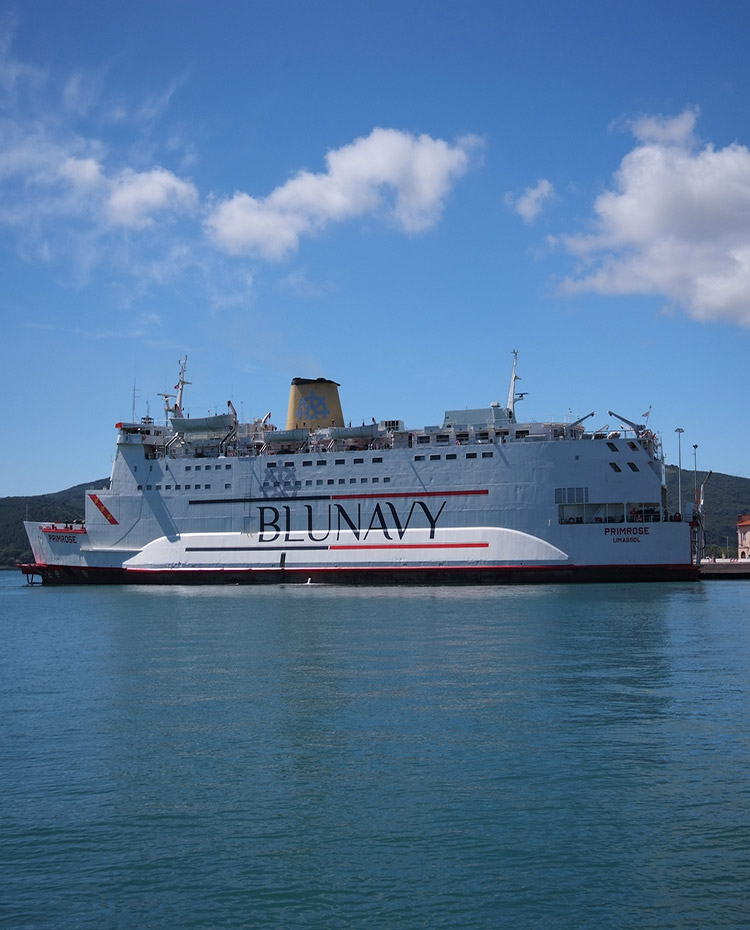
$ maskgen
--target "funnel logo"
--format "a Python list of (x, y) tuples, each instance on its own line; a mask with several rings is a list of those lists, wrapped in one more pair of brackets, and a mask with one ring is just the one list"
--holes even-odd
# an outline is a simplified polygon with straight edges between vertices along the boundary
[(327, 418), (330, 414), (324, 398), (312, 392), (300, 400), (297, 409), (297, 417), (304, 421), (306, 420), (321, 421)]

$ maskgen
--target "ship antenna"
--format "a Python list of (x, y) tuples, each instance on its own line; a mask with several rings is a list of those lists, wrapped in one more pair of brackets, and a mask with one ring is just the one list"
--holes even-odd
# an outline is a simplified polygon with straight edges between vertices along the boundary
[(134, 371), (133, 389), (132, 394), (131, 418), (131, 422), (135, 422), (136, 414), (136, 396), (140, 393), (137, 388), (136, 375)]

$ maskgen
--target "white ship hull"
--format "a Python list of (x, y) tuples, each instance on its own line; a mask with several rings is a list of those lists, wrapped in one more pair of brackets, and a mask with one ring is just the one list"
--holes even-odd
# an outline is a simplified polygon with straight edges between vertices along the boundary
[(36, 562), (23, 570), (49, 583), (332, 583), (336, 584), (560, 582), (695, 578), (697, 570), (691, 561), (690, 525), (667, 513), (664, 471), (656, 438), (648, 432), (587, 434), (576, 424), (518, 424), (510, 407), (486, 410), (487, 423), (456, 425), (454, 412), (440, 428), (409, 431), (399, 424), (335, 436), (328, 430), (294, 428), (277, 433), (239, 429), (229, 442), (204, 437), (201, 444), (176, 432), (147, 425), (121, 424), (110, 489), (88, 491), (83, 526), (25, 523)]

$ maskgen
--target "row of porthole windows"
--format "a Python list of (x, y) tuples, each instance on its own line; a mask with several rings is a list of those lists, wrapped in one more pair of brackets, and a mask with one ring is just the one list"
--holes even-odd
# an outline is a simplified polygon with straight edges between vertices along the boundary
[[(314, 464), (317, 466), (324, 466), (328, 463), (326, 459), (321, 459), (314, 462), (311, 460), (303, 460), (301, 464), (304, 467), (309, 467)], [(266, 468), (274, 468), (282, 464), (277, 461), (270, 461), (266, 463)], [(364, 458), (356, 457), (349, 463), (356, 465), (365, 463)], [(295, 468), (297, 463), (290, 461), (285, 461), (282, 467), (291, 468)], [(347, 464), (347, 459), (334, 459), (334, 465), (343, 465)], [(382, 457), (376, 456), (371, 459), (372, 464), (382, 463)]]
[[(443, 457), (441, 454), (431, 454), (429, 457), (429, 461), (440, 461)], [(468, 452), (464, 455), (466, 459), (476, 459), (479, 455), (475, 452)], [(491, 458), (495, 454), (491, 451), (485, 451), (481, 453), (481, 458)], [(454, 460), (458, 457), (456, 453), (447, 453), (444, 457), (447, 460)], [(426, 461), (426, 456), (424, 455), (414, 455), (414, 461)]]
[[(203, 470), (208, 471), (212, 470), (212, 466), (209, 464), (203, 465), (205, 466), (197, 465), (194, 466), (188, 465), (185, 466), (185, 471), (190, 471), (194, 468), (195, 471), (200, 471), (203, 467)], [(222, 470), (222, 464), (217, 464), (213, 466), (213, 470)], [(223, 467), (226, 471), (231, 469), (231, 464), (225, 464)]]
[[(167, 491), (172, 490), (211, 490), (211, 484), (197, 484), (193, 485), (189, 484), (173, 484), (175, 485), (167, 484), (163, 485), (159, 484), (153, 485), (147, 483), (145, 490), (155, 490), (159, 491), (163, 489)], [(232, 487), (231, 483), (224, 483), (224, 489), (228, 491)], [(141, 491), (145, 489), (143, 485), (137, 485), (137, 490)]]
[[(299, 480), (295, 481), (264, 481), (262, 487), (265, 488), (276, 488), (281, 487), (298, 489), (303, 487), (303, 482)], [(310, 479), (305, 480), (304, 485), (306, 487), (329, 485), (344, 485), (348, 483), (346, 478), (341, 478), (336, 481), (336, 479), (318, 479), (314, 482)], [(366, 484), (369, 482), (376, 484), (381, 481), (378, 477), (359, 479), (359, 483)], [(358, 479), (351, 477), (348, 481), (349, 484), (358, 484)], [(382, 483), (390, 483), (391, 478), (387, 476), (382, 479)]]
[[(208, 464), (204, 465), (194, 465), (194, 471), (201, 471), (202, 467), (204, 471), (218, 470), (222, 470), (220, 469), (229, 470), (233, 467), (230, 463), (225, 465), (217, 464), (213, 466)], [(193, 466), (189, 465), (185, 465), (183, 469), (187, 472), (192, 470)], [(138, 465), (134, 466), (134, 471), (138, 471)], [(149, 471), (152, 471), (152, 466), (149, 466)], [(166, 470), (170, 470), (168, 464)]]

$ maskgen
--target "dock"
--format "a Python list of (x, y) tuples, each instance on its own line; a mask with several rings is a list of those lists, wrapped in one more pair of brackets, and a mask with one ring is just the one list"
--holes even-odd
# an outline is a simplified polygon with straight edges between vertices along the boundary
[(729, 580), (750, 579), (750, 560), (724, 559), (719, 559), (714, 561), (705, 561), (700, 564), (699, 569), (699, 575), (701, 579), (712, 580)]

